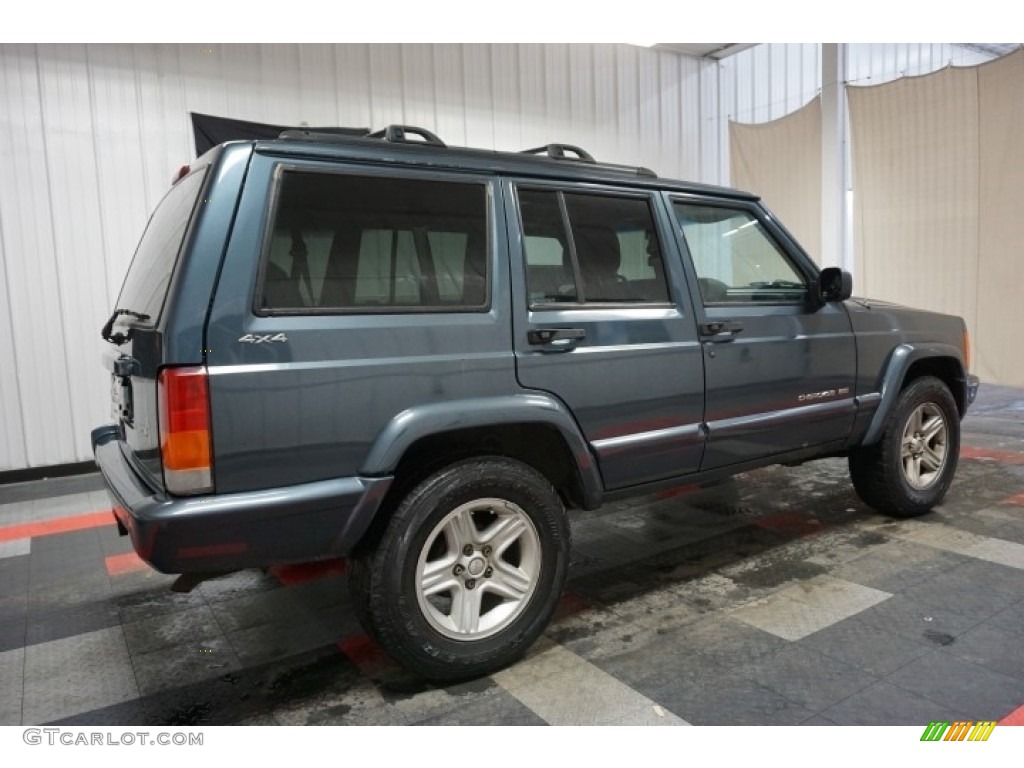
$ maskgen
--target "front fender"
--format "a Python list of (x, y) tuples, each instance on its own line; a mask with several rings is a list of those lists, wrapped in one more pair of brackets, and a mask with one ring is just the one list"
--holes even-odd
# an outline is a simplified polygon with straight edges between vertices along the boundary
[(393, 473), (405, 452), (418, 440), (435, 435), (469, 428), (531, 423), (548, 425), (557, 429), (569, 448), (582, 482), (585, 506), (589, 509), (599, 507), (603, 493), (603, 485), (597, 465), (587, 443), (567, 408), (555, 398), (541, 393), (521, 393), (510, 395), (435, 403), (414, 406), (397, 414), (378, 435), (360, 470), (361, 476), (379, 476)]
[[(881, 438), (887, 418), (894, 408), (907, 373), (913, 364), (926, 358), (940, 358), (951, 359), (957, 364), (958, 370), (957, 380), (962, 387), (967, 387), (967, 377), (964, 371), (964, 363), (961, 350), (953, 345), (936, 342), (927, 343), (904, 343), (897, 346), (891, 354), (881, 378), (880, 385), (881, 398), (878, 407), (860, 444), (866, 446), (874, 444)], [(967, 402), (966, 395), (962, 393), (953, 393), (962, 402)]]

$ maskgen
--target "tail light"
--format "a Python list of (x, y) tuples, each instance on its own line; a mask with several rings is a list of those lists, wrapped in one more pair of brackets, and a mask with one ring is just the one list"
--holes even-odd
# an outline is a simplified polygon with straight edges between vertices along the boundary
[(971, 345), (969, 331), (965, 328), (963, 332), (963, 350), (965, 370), (970, 370), (971, 362)]
[(166, 489), (174, 494), (191, 495), (213, 490), (208, 375), (205, 367), (166, 368), (159, 373), (159, 415), (161, 453)]

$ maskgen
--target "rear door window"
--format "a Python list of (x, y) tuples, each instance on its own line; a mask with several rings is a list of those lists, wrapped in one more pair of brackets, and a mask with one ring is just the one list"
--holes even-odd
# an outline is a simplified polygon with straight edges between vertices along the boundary
[(150, 316), (143, 324), (154, 324), (158, 322), (186, 231), (194, 211), (205, 176), (204, 169), (193, 173), (180, 181), (167, 193), (154, 212), (141, 239), (121, 290), (116, 307), (133, 310)]
[(531, 306), (547, 305), (668, 303), (669, 297), (661, 250), (649, 202), (646, 198), (522, 188), (518, 192), (530, 302)]
[(357, 175), (287, 170), (282, 173), (258, 299), (259, 311), (309, 314), (351, 312), (479, 311), (486, 309), (488, 268), (486, 190), (484, 183)]

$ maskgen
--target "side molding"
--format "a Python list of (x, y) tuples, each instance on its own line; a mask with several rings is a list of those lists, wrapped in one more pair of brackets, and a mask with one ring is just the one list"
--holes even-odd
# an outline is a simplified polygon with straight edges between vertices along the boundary
[(558, 430), (568, 446), (581, 479), (587, 509), (593, 509), (600, 505), (603, 494), (603, 484), (597, 464), (584, 437), (566, 407), (553, 397), (537, 393), (520, 393), (511, 395), (427, 404), (412, 407), (397, 414), (378, 435), (360, 471), (361, 476), (380, 476), (392, 473), (408, 448), (419, 439), (462, 429), (517, 424), (545, 424)]

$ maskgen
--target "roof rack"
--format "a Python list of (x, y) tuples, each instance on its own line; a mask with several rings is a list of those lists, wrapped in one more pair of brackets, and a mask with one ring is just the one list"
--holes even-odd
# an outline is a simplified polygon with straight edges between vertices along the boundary
[[(382, 129), (359, 136), (317, 130), (291, 129), (283, 131), (278, 137), (282, 139), (297, 139), (322, 142), (364, 142), (369, 139), (377, 139), (398, 144), (447, 148), (446, 144), (436, 135), (430, 131), (419, 127), (399, 124), (392, 124)], [(657, 174), (648, 168), (640, 166), (632, 166), (599, 162), (591, 155), (580, 147), (568, 144), (553, 143), (515, 153), (498, 153), (509, 155), (529, 155), (554, 161), (586, 164), (595, 168), (622, 173), (634, 174), (642, 177), (657, 178)], [(468, 152), (486, 152), (487, 150), (463, 149)]]

